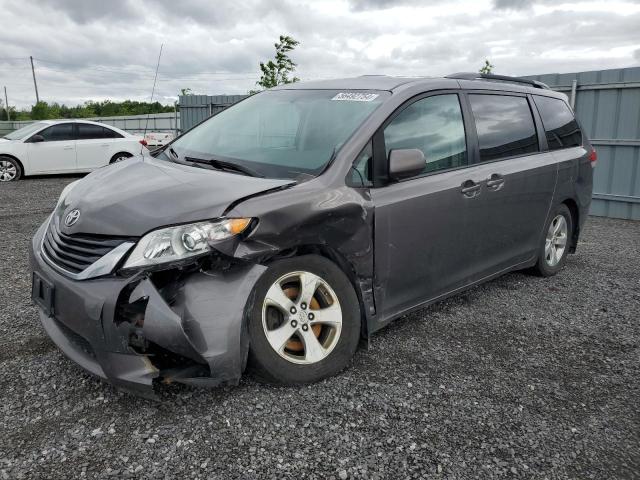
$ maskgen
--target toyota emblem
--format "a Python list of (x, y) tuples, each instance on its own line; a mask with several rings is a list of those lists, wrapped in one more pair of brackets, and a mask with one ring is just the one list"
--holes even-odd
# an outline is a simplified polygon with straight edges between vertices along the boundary
[(77, 209), (72, 209), (66, 216), (64, 222), (65, 226), (70, 227), (74, 225), (78, 220), (80, 216), (80, 211)]

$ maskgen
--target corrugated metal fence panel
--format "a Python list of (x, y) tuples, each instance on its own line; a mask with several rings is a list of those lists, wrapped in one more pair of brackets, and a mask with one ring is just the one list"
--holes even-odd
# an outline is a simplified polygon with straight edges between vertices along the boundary
[[(180, 111), (177, 114), (173, 113), (168, 113), (150, 114), (147, 121), (147, 115), (127, 116), (101, 117), (96, 117), (83, 119), (104, 123), (121, 129), (131, 133), (140, 133), (144, 131), (146, 126), (147, 132), (173, 132), (180, 129)], [(34, 122), (35, 121), (0, 121), (0, 136), (4, 135), (20, 128)]]
[(202, 95), (188, 95), (179, 97), (179, 101), (181, 116), (181, 128), (183, 132), (189, 129), (231, 105), (245, 98), (247, 95), (218, 95), (214, 96)]
[(13, 131), (23, 127), (34, 122), (30, 121), (0, 121), (0, 136), (3, 136)]
[(575, 111), (585, 131), (598, 151), (598, 162), (594, 175), (594, 196), (590, 213), (594, 215), (628, 219), (640, 220), (640, 67), (562, 74), (551, 74), (528, 77), (548, 84), (552, 89), (560, 91), (570, 96), (572, 81), (576, 81)]

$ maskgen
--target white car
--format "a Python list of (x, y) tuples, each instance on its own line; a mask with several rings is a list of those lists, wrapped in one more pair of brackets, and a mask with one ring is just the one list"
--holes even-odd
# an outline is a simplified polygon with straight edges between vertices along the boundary
[(46, 120), (30, 124), (5, 136), (0, 139), (0, 181), (4, 182), (17, 180), (23, 176), (30, 175), (88, 172), (115, 162), (128, 158), (146, 151), (146, 143), (142, 137), (137, 137), (117, 128), (100, 123), (82, 120)]

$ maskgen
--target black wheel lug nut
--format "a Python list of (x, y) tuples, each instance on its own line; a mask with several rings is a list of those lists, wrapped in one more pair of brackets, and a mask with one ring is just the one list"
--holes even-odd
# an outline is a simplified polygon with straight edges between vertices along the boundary
[(301, 307), (302, 309), (306, 309), (307, 306), (306, 303), (302, 302), (304, 303), (301, 303)]
[(291, 322), (291, 326), (295, 328), (296, 326), (297, 328), (297, 322), (296, 320), (292, 320)]
[(311, 320), (315, 319), (314, 318), (314, 314), (313, 313), (309, 313), (308, 315), (308, 319)]
[(291, 314), (295, 314), (297, 310), (296, 309), (296, 308), (292, 306), (290, 309)]
[(306, 324), (302, 326), (302, 329), (305, 331), (309, 330), (308, 329), (308, 327)]

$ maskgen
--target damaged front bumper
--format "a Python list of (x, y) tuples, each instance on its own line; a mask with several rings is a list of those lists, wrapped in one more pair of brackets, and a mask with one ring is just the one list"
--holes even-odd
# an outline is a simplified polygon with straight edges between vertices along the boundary
[(40, 248), (47, 223), (44, 223), (33, 238), (30, 255), (35, 286), (47, 289), (48, 307), (38, 302), (41, 323), (51, 339), (68, 357), (88, 371), (120, 387), (145, 396), (153, 396), (153, 380), (170, 381), (206, 386), (238, 383), (245, 365), (249, 344), (244, 317), (254, 285), (266, 267), (258, 264), (236, 263), (223, 270), (166, 271), (154, 274), (143, 272), (127, 278), (114, 275), (80, 281), (69, 278), (51, 266), (43, 256)]

